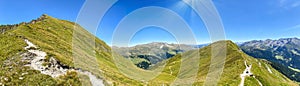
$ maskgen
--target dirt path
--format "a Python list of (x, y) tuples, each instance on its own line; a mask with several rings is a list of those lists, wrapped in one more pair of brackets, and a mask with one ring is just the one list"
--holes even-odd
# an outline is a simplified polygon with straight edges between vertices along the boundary
[(240, 74), (241, 80), (241, 82), (239, 86), (244, 86), (245, 78), (247, 77), (251, 77), (255, 78), (259, 85), (262, 86), (263, 86), (261, 82), (256, 78), (255, 77), (251, 71), (252, 65), (253, 64), (247, 65), (247, 63), (245, 60), (244, 63), (246, 67), (246, 69), (242, 72), (244, 73)]
[(255, 80), (256, 79), (260, 86), (263, 86), (261, 82), (254, 76)]
[(38, 47), (29, 41), (30, 40), (25, 39), (24, 41), (26, 42), (28, 46), (25, 47), (25, 50), (29, 51), (28, 52), (23, 54), (23, 59), (21, 60), (26, 61), (30, 63), (24, 66), (30, 66), (32, 69), (40, 71), (42, 74), (49, 75), (54, 78), (56, 78), (67, 73), (67, 71), (75, 71), (79, 73), (87, 75), (90, 79), (91, 84), (94, 86), (104, 86), (103, 82), (104, 81), (98, 78), (90, 72), (86, 71), (78, 70), (70, 68), (63, 67), (61, 63), (60, 65), (57, 60), (52, 57), (49, 60), (49, 64), (45, 65), (44, 63), (47, 61), (45, 61), (47, 54), (46, 52), (39, 50), (35, 49)]
[(171, 66), (169, 66), (169, 70), (171, 71), (170, 75), (174, 74), (173, 73), (172, 68), (171, 70)]
[(252, 74), (250, 70), (251, 70), (252, 65), (250, 65), (248, 66), (246, 61), (244, 61), (246, 68), (243, 72), (244, 73), (240, 74), (241, 80), (241, 82), (239, 86), (244, 86), (244, 82), (246, 77), (248, 76), (252, 76)]
[(273, 73), (269, 67), (265, 64), (266, 69), (267, 67), (268, 72), (272, 74)]

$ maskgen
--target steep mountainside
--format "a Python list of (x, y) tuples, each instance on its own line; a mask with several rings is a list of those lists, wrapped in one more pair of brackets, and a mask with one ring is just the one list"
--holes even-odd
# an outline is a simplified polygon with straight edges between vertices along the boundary
[[(224, 49), (226, 49), (226, 57), (224, 69), (219, 82), (218, 83), (219, 86), (225, 86), (223, 85), (234, 86), (240, 85), (242, 84), (248, 86), (257, 86), (261, 85), (266, 86), (287, 86), (285, 85), (294, 86), (298, 86), (295, 83), (287, 78), (282, 74), (273, 68), (272, 67), (268, 61), (256, 59), (244, 53), (239, 49), (237, 45), (230, 41), (226, 41), (226, 47), (221, 44), (225, 42), (225, 41), (218, 41), (220, 42), (213, 43), (206, 47), (202, 48), (199, 50), (195, 50), (189, 51), (180, 55), (180, 54), (175, 56), (168, 60), (169, 61), (167, 62), (172, 64), (167, 64), (163, 72), (163, 73), (170, 74), (172, 75), (164, 75), (164, 77), (169, 77), (179, 75), (178, 73), (180, 69), (180, 63), (191, 63), (194, 59), (200, 52), (199, 69), (198, 66), (192, 64), (187, 66), (188, 68), (192, 70), (185, 70), (181, 71), (183, 77), (187, 78), (192, 76), (185, 75), (185, 73), (192, 71), (198, 70), (198, 73), (194, 85), (203, 85), (208, 75), (207, 75), (209, 70), (210, 64), (219, 64), (222, 62), (211, 63), (212, 58), (211, 51), (211, 47), (214, 46), (218, 48), (215, 52), (220, 54), (214, 55), (215, 60), (216, 59), (221, 59), (220, 53), (225, 53)], [(166, 79), (163, 79), (162, 75), (155, 79), (153, 80), (157, 80), (162, 79), (162, 82), (165, 82), (170, 83), (175, 78), (171, 79), (170, 78)], [(211, 83), (205, 83), (208, 85)], [(211, 72), (217, 72), (215, 71), (211, 70), (213, 71)]]
[(246, 42), (241, 45), (240, 46), (242, 50), (251, 56), (258, 58), (266, 59), (267, 60), (273, 62), (273, 66), (287, 76), (292, 79), (298, 81), (300, 81), (300, 39), (296, 38), (284, 38), (282, 39), (276, 40), (252, 41)]
[[(47, 85), (52, 86), (77, 86), (102, 85), (125, 86), (137, 86), (146, 85), (153, 86), (170, 85), (175, 81), (180, 80), (177, 84), (182, 85), (190, 84), (199, 85), (203, 85), (207, 77), (210, 65), (220, 64), (220, 62), (212, 63), (210, 58), (220, 59), (222, 53), (226, 53), (226, 57), (225, 68), (222, 72), (221, 78), (217, 85), (231, 85), (236, 86), (240, 84), (243, 85), (252, 85), (256, 86), (261, 84), (266, 86), (285, 85), (295, 86), (296, 84), (271, 67), (268, 61), (258, 60), (243, 53), (235, 44), (230, 41), (226, 41), (226, 46), (219, 45), (225, 41), (217, 42), (203, 48), (178, 54), (173, 57), (158, 63), (160, 65), (157, 65), (148, 70), (144, 70), (137, 67), (129, 60), (117, 54), (112, 54), (111, 48), (81, 27), (75, 23), (54, 18), (44, 14), (43, 16), (28, 23), (22, 23), (8, 28), (0, 26), (3, 29), (0, 35), (0, 85), (15, 86), (21, 85), (32, 86), (43, 86)], [(162, 68), (163, 70), (159, 75), (149, 81), (141, 80), (134, 80), (123, 74), (123, 72), (129, 73), (134, 75), (153, 76), (148, 74), (144, 75), (140, 72), (130, 71), (135, 70), (151, 73), (151, 70), (155, 70), (157, 68)], [(191, 72), (197, 72), (195, 83), (190, 82), (194, 80), (181, 80), (185, 78), (195, 77), (188, 74)], [(211, 46), (217, 46), (216, 55), (211, 55)], [(117, 67), (119, 67), (131, 70), (122, 72)], [(210, 73), (219, 72), (221, 71), (210, 70)], [(114, 64), (119, 62), (120, 63), (125, 63), (126, 65)], [(193, 62), (198, 62), (201, 64), (197, 65), (193, 64)], [(186, 67), (182, 67), (180, 63), (183, 63)], [(117, 58), (121, 58), (121, 60), (114, 60)], [(199, 56), (200, 54), (200, 59), (195, 59)], [(142, 79), (145, 77), (136, 77)], [(225, 48), (227, 52), (223, 52)]]
[[(7, 85), (11, 86), (22, 85), (54, 85), (81, 85), (82, 82), (84, 86), (96, 84), (94, 82), (89, 82), (94, 80), (103, 79), (105, 82), (101, 84), (136, 85), (140, 84), (140, 82), (130, 79), (121, 74), (115, 66), (110, 52), (110, 47), (78, 25), (72, 22), (61, 20), (51, 17), (47, 15), (44, 15), (39, 18), (30, 22), (26, 23), (22, 23), (14, 25), (4, 25), (0, 26), (1, 30), (0, 39), (0, 85)], [(91, 39), (95, 41), (95, 43), (90, 43)]]

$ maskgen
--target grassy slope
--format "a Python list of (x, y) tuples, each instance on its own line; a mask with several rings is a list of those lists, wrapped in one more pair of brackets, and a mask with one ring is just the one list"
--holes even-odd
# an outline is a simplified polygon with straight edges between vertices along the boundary
[[(247, 55), (239, 50), (239, 49), (235, 44), (230, 41), (227, 41), (227, 55), (225, 65), (225, 67), (221, 76), (221, 78), (218, 84), (221, 86), (236, 86), (240, 84), (240, 74), (244, 71), (245, 67), (244, 65), (244, 61), (247, 60), (248, 64), (252, 64), (252, 68), (251, 70), (259, 81), (264, 85), (271, 86), (269, 85), (295, 86), (296, 84), (274, 69), (265, 61), (256, 59)], [(199, 50), (191, 51), (187, 52), (182, 55), (178, 55), (173, 58), (172, 58), (168, 61), (174, 62), (178, 62), (178, 64), (167, 64), (163, 73), (154, 80), (153, 80), (152, 84), (154, 84), (158, 85), (164, 83), (169, 83), (173, 82), (174, 79), (176, 74), (172, 73), (175, 75), (170, 75), (170, 71), (171, 70), (167, 69), (170, 65), (177, 74), (179, 70), (179, 65), (181, 58), (181, 56), (187, 56), (187, 58), (191, 58), (199, 51), (201, 59), (198, 61), (200, 62), (198, 74), (197, 79), (194, 85), (203, 85), (205, 81), (208, 71), (210, 63), (211, 57), (211, 46), (215, 46), (219, 44), (217, 43), (213, 43), (215, 44), (210, 45)], [(257, 81), (253, 78), (251, 77), (247, 77), (245, 83), (245, 85), (250, 86), (256, 86), (258, 85)], [(265, 65), (269, 67), (272, 71), (274, 73), (270, 74), (265, 66)], [(183, 61), (191, 61), (188, 59), (183, 59)], [(259, 62), (261, 63), (261, 67), (259, 67)], [(186, 72), (189, 71), (193, 71), (191, 70), (186, 70)]]
[[(242, 72), (245, 68), (244, 64), (244, 60), (248, 61), (247, 62), (247, 64), (252, 64), (252, 68), (251, 70), (254, 74), (255, 77), (264, 85), (296, 85), (296, 84), (277, 71), (270, 66), (266, 61), (256, 59), (247, 55), (238, 49), (238, 46), (233, 44), (234, 43), (230, 42), (228, 43), (227, 56), (226, 63), (224, 72), (221, 79), (221, 83), (228, 84), (235, 84), (238, 82), (239, 84), (239, 81), (233, 80), (235, 79), (239, 80), (240, 78), (238, 74), (241, 74)], [(247, 85), (258, 85), (257, 81), (252, 77), (247, 77), (245, 83)], [(273, 73), (269, 73), (266, 67), (267, 66), (271, 69)], [(259, 63), (261, 63), (261, 66), (259, 66)]]
[[(28, 67), (23, 67), (24, 63), (19, 60), (21, 59), (20, 55), (25, 52), (24, 47), (27, 46), (24, 41), (22, 36), (18, 35), (12, 31), (7, 32), (0, 35), (0, 62), (0, 83), (11, 86), (24, 85), (46, 85), (44, 84), (51, 85), (65, 85), (76, 84), (80, 84), (79, 80), (80, 79), (75, 76), (78, 74), (74, 73), (70, 73), (69, 72), (67, 76), (62, 76), (61, 78), (57, 79), (53, 79), (52, 77), (44, 75), (39, 73), (39, 71), (32, 70)], [(19, 78), (24, 78), (22, 79)]]
[[(53, 56), (64, 64), (72, 67), (76, 66), (77, 67), (82, 67), (83, 70), (88, 70), (100, 77), (101, 76), (107, 80), (118, 82), (114, 84), (125, 85), (131, 84), (134, 85), (140, 84), (138, 82), (133, 80), (129, 79), (123, 75), (120, 74), (114, 65), (110, 53), (110, 47), (108, 46), (102, 41), (98, 39), (95, 39), (95, 43), (93, 48), (96, 53), (92, 53), (84, 50), (81, 54), (89, 55), (92, 56), (96, 56), (97, 61), (92, 61), (100, 65), (93, 69), (88, 67), (83, 67), (84, 66), (90, 66), (81, 63), (74, 65), (72, 56), (73, 56), (72, 50), (73, 32), (75, 28), (79, 34), (78, 38), (83, 37), (95, 37), (89, 33), (81, 27), (79, 25), (75, 25), (75, 23), (57, 19), (49, 16), (44, 16), (47, 18), (39, 22), (32, 24), (26, 24), (20, 25), (16, 28), (12, 30), (7, 31), (0, 35), (1, 40), (0, 41), (0, 62), (1, 68), (0, 75), (8, 75), (2, 77), (1, 82), (7, 84), (25, 84), (24, 80), (31, 80), (32, 83), (28, 82), (29, 84), (34, 85), (38, 82), (42, 82), (39, 84), (49, 84), (47, 85), (59, 84), (64, 81), (67, 82), (68, 79), (54, 79), (49, 76), (44, 75), (27, 67), (23, 67), (22, 64), (16, 63), (11, 70), (9, 67), (12, 65), (5, 65), (4, 63), (5, 61), (12, 62), (19, 62), (21, 53), (25, 52), (24, 47), (27, 46), (23, 39), (26, 38), (39, 47), (40, 50), (45, 51), (48, 55), (47, 57)], [(23, 80), (18, 79), (20, 74), (25, 72), (29, 72), (28, 77)], [(81, 85), (79, 81), (77, 76), (70, 79), (75, 81), (64, 85), (70, 84), (74, 84)], [(16, 81), (4, 81), (4, 77), (9, 77)], [(86, 44), (89, 42), (85, 41), (78, 40), (82, 44)], [(88, 59), (83, 57), (80, 58), (84, 61)], [(16, 73), (11, 73), (11, 71), (16, 71)], [(90, 54), (95, 54), (91, 55)]]
[[(41, 50), (47, 52), (48, 56), (53, 56), (61, 62), (70, 66), (80, 67), (85, 70), (88, 70), (106, 80), (114, 85), (122, 86), (135, 85), (145, 85), (146, 83), (130, 79), (121, 73), (119, 71), (114, 63), (113, 58), (110, 51), (110, 47), (108, 46), (102, 41), (96, 38), (95, 40), (95, 44), (90, 44), (88, 38), (92, 38), (95, 37), (79, 26), (71, 22), (56, 19), (46, 15), (46, 19), (43, 20), (34, 24), (24, 25), (19, 25), (16, 29), (8, 31), (0, 35), (0, 51), (1, 55), (0, 62), (1, 68), (0, 75), (5, 75), (5, 77), (10, 77), (13, 81), (5, 81), (2, 77), (1, 82), (11, 85), (25, 84), (28, 80), (28, 85), (36, 85), (37, 83), (43, 85), (58, 85), (64, 83), (66, 83), (63, 85), (74, 84), (80, 85), (76, 74), (72, 73), (60, 79), (54, 79), (49, 76), (41, 74), (37, 71), (31, 70), (22, 66), (22, 64), (15, 64), (12, 69), (8, 68), (12, 65), (4, 65), (4, 61), (15, 62), (19, 62), (20, 57), (20, 53), (25, 52), (24, 48), (26, 45), (22, 38), (26, 38), (38, 46)], [(230, 42), (227, 43), (227, 55), (225, 69), (219, 84), (226, 85), (238, 85), (240, 80), (239, 76), (243, 71), (245, 67), (243, 61), (247, 60), (253, 64), (253, 72), (262, 83), (268, 85), (272, 84), (279, 85), (283, 84), (288, 85), (292, 82), (272, 68), (275, 74), (269, 74), (263, 65), (261, 69), (257, 65), (257, 61), (253, 58), (246, 55), (238, 50), (237, 46)], [(169, 84), (174, 81), (179, 71), (181, 56), (193, 57), (200, 52), (201, 56), (197, 79), (195, 85), (201, 85), (205, 80), (206, 74), (207, 74), (210, 61), (210, 46), (201, 49), (187, 52), (182, 55), (178, 55), (166, 61), (166, 65), (160, 75), (147, 83), (152, 86), (165, 84)], [(75, 55), (72, 50), (72, 45), (74, 41), (79, 45), (79, 49), (75, 48)], [(27, 78), (21, 80), (18, 79), (21, 73), (28, 72), (29, 74), (24, 76)], [(76, 59), (83, 59), (77, 64), (73, 64), (74, 60), (73, 56), (80, 56)], [(124, 67), (140, 70), (132, 64), (130, 65), (121, 65)], [(246, 84), (257, 83), (251, 79), (246, 78)], [(81, 49), (83, 47), (91, 47), (93, 51)], [(258, 61), (271, 67), (265, 61), (258, 60)], [(182, 60), (188, 62), (192, 60), (187, 58)], [(98, 64), (99, 66), (88, 65), (89, 63)], [(73, 37), (74, 33), (74, 28), (78, 36)], [(192, 63), (189, 67), (194, 67)], [(126, 58), (122, 61), (126, 62)], [(118, 54), (116, 57), (121, 57)], [(82, 41), (81, 39), (87, 39)], [(96, 59), (96, 62), (92, 61)], [(185, 71), (191, 71), (190, 69)], [(171, 67), (171, 70), (168, 68)], [(93, 58), (93, 56), (97, 57)]]

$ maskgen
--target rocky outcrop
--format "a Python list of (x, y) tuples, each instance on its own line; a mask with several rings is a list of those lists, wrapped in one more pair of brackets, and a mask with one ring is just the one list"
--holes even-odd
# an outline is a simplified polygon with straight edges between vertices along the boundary
[(37, 47), (32, 43), (25, 39), (25, 42), (29, 45), (24, 48), (29, 52), (27, 52), (21, 55), (23, 57), (22, 60), (22, 61), (28, 63), (24, 66), (28, 66), (31, 67), (31, 68), (36, 70), (41, 71), (42, 74), (50, 75), (52, 77), (57, 78), (59, 76), (66, 74), (67, 71), (75, 71), (73, 70), (72, 70), (67, 67), (67, 68), (62, 66), (62, 64), (58, 64), (60, 63), (54, 58), (52, 57), (51, 56), (47, 62), (46, 57), (47, 56), (46, 52), (40, 51), (41, 50), (36, 50)]
[(48, 18), (48, 15), (44, 14), (43, 15), (35, 20), (33, 20), (25, 24), (34, 24), (38, 22), (42, 21)]
[(0, 33), (3, 33), (9, 30), (15, 29), (15, 28), (19, 26), (19, 24), (15, 24), (17, 25), (0, 25)]
[(48, 18), (48, 15), (44, 14), (42, 16), (36, 19), (29, 22), (23, 22), (18, 24), (6, 25), (0, 25), (0, 33), (3, 33), (9, 30), (12, 30), (17, 28), (18, 26), (23, 25), (34, 24), (38, 22), (42, 21)]

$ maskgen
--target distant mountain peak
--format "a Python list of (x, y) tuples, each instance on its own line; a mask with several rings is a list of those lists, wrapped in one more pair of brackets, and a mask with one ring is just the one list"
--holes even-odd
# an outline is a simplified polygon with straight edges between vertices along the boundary
[(274, 64), (275, 64), (276, 68), (291, 79), (298, 81), (300, 81), (300, 73), (297, 72), (292, 69), (300, 69), (300, 58), (299, 60), (300, 54), (300, 39), (295, 37), (296, 38), (282, 38), (275, 40), (270, 40), (272, 39), (267, 40), (253, 41), (246, 42), (240, 46), (243, 51), (249, 55), (254, 57), (257, 58), (265, 59), (272, 62)]
[(255, 40), (246, 42), (243, 44), (251, 44), (251, 46), (254, 45), (258, 45), (273, 46), (282, 46), (289, 43), (298, 44), (300, 43), (300, 39), (295, 37), (293, 38), (282, 38), (275, 40), (270, 39), (264, 40)]

